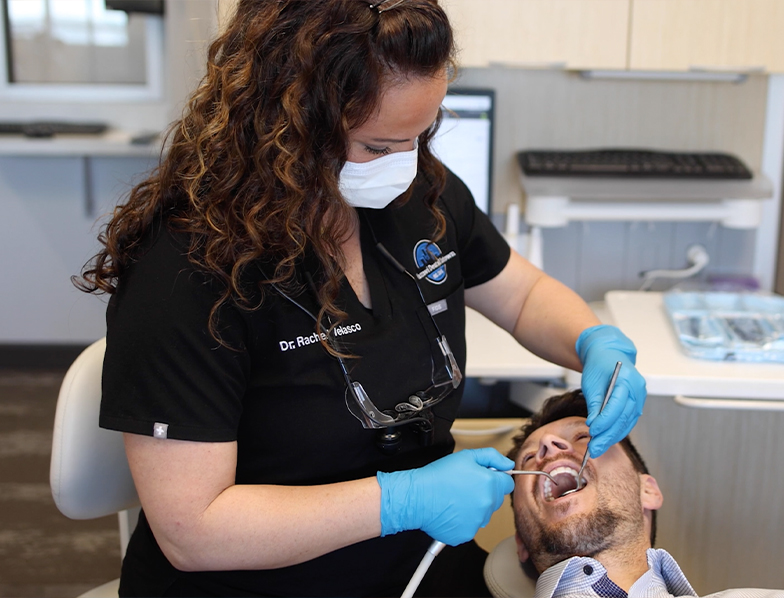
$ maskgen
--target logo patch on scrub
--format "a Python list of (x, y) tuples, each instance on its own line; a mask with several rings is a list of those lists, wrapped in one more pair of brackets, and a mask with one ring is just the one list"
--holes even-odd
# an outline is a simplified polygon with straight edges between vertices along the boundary
[(447, 276), (446, 262), (456, 256), (456, 252), (452, 251), (443, 255), (438, 245), (429, 240), (425, 239), (418, 242), (415, 246), (413, 253), (415, 263), (421, 270), (416, 273), (417, 280), (426, 279), (435, 284), (441, 284), (446, 280)]

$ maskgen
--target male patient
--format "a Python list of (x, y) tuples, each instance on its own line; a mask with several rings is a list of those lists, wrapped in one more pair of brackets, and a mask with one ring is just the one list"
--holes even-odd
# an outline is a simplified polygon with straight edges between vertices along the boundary
[[(662, 492), (628, 438), (613, 446), (601, 457), (589, 460), (582, 476), (585, 482), (583, 489), (564, 495), (565, 491), (576, 488), (578, 471), (590, 437), (585, 421), (587, 413), (584, 397), (578, 390), (549, 399), (515, 440), (515, 445), (509, 455), (520, 469), (545, 471), (555, 478), (557, 486), (543, 476), (517, 476), (513, 497), (518, 555), (526, 574), (537, 579), (536, 597), (591, 596), (622, 598), (697, 595), (674, 560), (666, 551), (652, 548), (655, 537), (655, 515), (663, 500)], [(784, 591), (747, 589), (722, 592), (711, 596), (725, 598), (766, 597), (784, 597)]]

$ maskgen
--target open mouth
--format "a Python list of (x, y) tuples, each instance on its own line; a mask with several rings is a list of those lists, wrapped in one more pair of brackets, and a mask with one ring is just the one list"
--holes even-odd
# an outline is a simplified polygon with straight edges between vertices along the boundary
[[(555, 500), (563, 496), (566, 492), (576, 490), (578, 485), (577, 480), (578, 470), (569, 466), (560, 466), (548, 472), (556, 481), (557, 485), (553, 484), (549, 479), (544, 478), (543, 488), (544, 500), (548, 502)], [(583, 484), (581, 490), (586, 487), (587, 481), (583, 476)]]

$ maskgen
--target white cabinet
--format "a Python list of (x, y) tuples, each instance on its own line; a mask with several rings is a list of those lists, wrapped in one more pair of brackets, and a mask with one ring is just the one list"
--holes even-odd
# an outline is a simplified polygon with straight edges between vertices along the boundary
[(556, 67), (576, 69), (689, 71), (693, 69), (784, 72), (784, 0), (441, 0), (456, 31), (459, 64), (464, 67), (487, 66), (494, 63), (526, 67)]
[(784, 72), (784, 1), (775, 0), (633, 0), (631, 24), (629, 69), (638, 70), (657, 70), (680, 71), (695, 69), (742, 70), (763, 70), (769, 72)]
[(492, 63), (498, 63), (521, 66), (560, 66), (572, 69), (596, 68), (609, 69), (622, 69), (626, 66), (630, 0), (442, 0), (443, 5), (455, 29), (459, 53), (458, 58), (461, 66), (486, 66)]

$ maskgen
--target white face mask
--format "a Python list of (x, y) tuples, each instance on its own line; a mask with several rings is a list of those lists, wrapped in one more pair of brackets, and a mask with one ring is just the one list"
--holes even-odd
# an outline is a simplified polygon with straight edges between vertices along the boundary
[(349, 205), (358, 208), (366, 208), (383, 209), (410, 187), (417, 174), (418, 148), (418, 142), (413, 150), (405, 152), (396, 152), (364, 163), (346, 162), (341, 171), (339, 179), (339, 186), (341, 193)]

